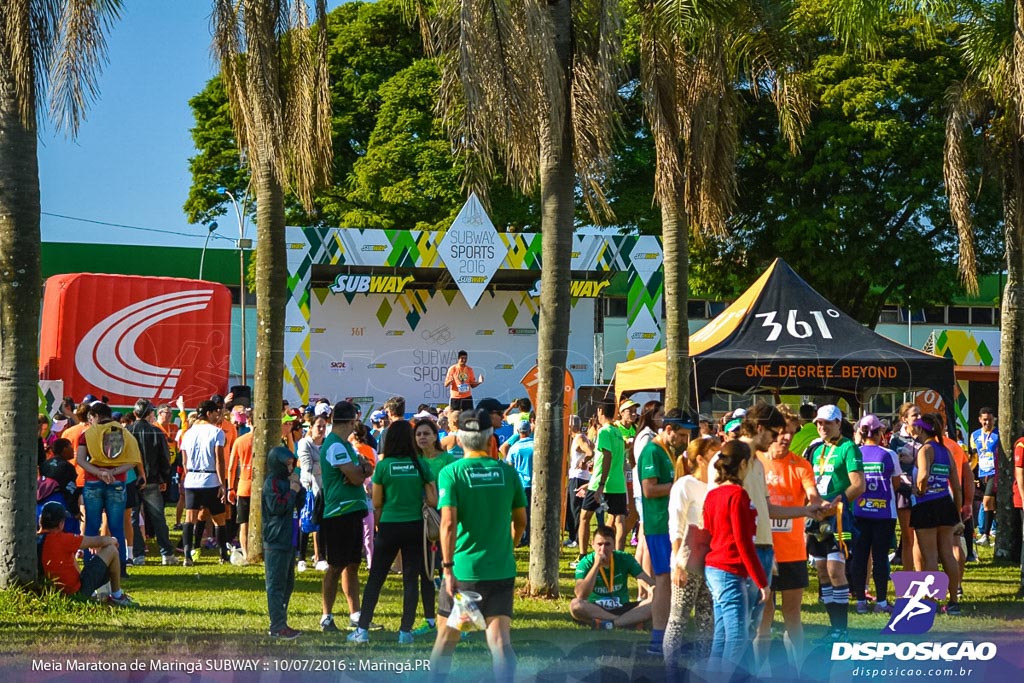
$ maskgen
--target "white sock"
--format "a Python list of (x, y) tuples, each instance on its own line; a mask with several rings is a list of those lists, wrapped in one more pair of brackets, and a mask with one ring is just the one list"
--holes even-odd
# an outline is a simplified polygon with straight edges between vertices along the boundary
[(358, 622), (359, 619), (361, 615), (361, 611), (357, 611), (350, 614), (350, 620), (354, 623)]

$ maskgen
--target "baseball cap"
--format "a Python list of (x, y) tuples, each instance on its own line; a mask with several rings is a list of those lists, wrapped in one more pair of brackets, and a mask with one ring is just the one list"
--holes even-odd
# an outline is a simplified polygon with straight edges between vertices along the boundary
[(295, 408), (296, 409), (291, 409), (287, 411), (287, 415), (292, 418), (300, 419), (304, 416), (302, 410)]
[(485, 398), (477, 403), (476, 409), (477, 411), (496, 412), (502, 412), (507, 409), (508, 405), (507, 404), (503, 404), (495, 398)]
[(883, 425), (875, 415), (869, 414), (861, 418), (861, 419), (857, 424), (858, 431), (862, 430), (866, 428), (868, 432), (874, 432), (882, 429)]
[(212, 394), (209, 400), (215, 403), (219, 407), (223, 406), (225, 401), (223, 396), (219, 394)]
[(385, 420), (387, 417), (387, 413), (382, 410), (376, 410), (371, 414), (370, 419), (375, 422), (379, 422)]
[(482, 432), (492, 428), (490, 410), (478, 408), (473, 410), (465, 410), (460, 413), (458, 419), (458, 427), (460, 431), (475, 432)]
[(42, 506), (40, 514), (40, 525), (45, 528), (52, 528), (60, 525), (70, 516), (64, 506), (60, 503), (56, 501), (51, 501)]
[(840, 410), (836, 405), (828, 404), (820, 407), (817, 412), (814, 421), (816, 423), (820, 421), (838, 421), (842, 419), (842, 414)]
[(739, 430), (742, 420), (740, 419), (733, 419), (725, 424), (724, 429), (725, 433), (731, 433)]
[(314, 413), (315, 417), (327, 417), (329, 418), (332, 414), (332, 408), (329, 404), (323, 403), (318, 403), (314, 408)]
[(84, 398), (79, 402), (82, 404), (90, 405), (98, 399), (95, 396), (91, 394), (86, 394)]
[(428, 411), (424, 410), (413, 415), (412, 420), (429, 419), (435, 421), (437, 420), (437, 417)]
[(335, 421), (348, 421), (357, 419), (357, 410), (354, 404), (348, 401), (338, 401), (333, 408), (333, 417)]
[(641, 406), (641, 405), (631, 399), (627, 398), (620, 403), (618, 408), (620, 412), (628, 409)]
[(746, 417), (747, 411), (743, 408), (738, 408), (733, 411), (731, 417), (734, 419), (740, 419)]
[(517, 425), (517, 432), (523, 434), (527, 434), (531, 432), (531, 428), (530, 424), (528, 420), (520, 420)]

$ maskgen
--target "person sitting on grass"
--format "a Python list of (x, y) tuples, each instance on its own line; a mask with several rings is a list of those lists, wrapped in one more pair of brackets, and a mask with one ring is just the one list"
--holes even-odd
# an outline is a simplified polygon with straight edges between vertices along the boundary
[[(653, 579), (644, 572), (633, 556), (625, 552), (615, 550), (615, 530), (607, 526), (599, 526), (595, 531), (592, 546), (595, 550), (582, 558), (576, 568), (575, 597), (570, 604), (570, 614), (576, 620), (602, 630), (637, 626), (651, 619), (654, 593)], [(642, 599), (638, 602), (629, 602), (628, 576), (636, 577)]]
[[(120, 555), (117, 540), (111, 536), (82, 536), (65, 532), (63, 527), (68, 514), (61, 502), (52, 501), (43, 506), (40, 516), (40, 529), (38, 536), (40, 566), (44, 576), (50, 580), (65, 594), (88, 600), (97, 589), (109, 582), (112, 590), (106, 599), (106, 604), (119, 607), (137, 607), (138, 603), (121, 589)], [(94, 549), (92, 557), (86, 560), (80, 573), (76, 563), (76, 552), (81, 549)]]
[(302, 633), (289, 627), (287, 623), (288, 606), (295, 582), (292, 540), (293, 533), (292, 522), (297, 503), (298, 482), (294, 482), (289, 478), (295, 467), (295, 457), (285, 446), (272, 448), (267, 457), (267, 475), (262, 488), (262, 533), (264, 553), (265, 583), (270, 621), (269, 636), (292, 641)]

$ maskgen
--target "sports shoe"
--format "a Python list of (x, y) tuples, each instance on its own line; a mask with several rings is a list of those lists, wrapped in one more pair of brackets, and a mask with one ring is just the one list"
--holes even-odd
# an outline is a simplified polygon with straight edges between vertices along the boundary
[(133, 566), (144, 566), (146, 562), (146, 558), (144, 554), (133, 558), (132, 562)]
[(173, 530), (176, 531), (182, 531), (183, 527), (181, 523), (175, 523), (173, 526)]
[(867, 614), (869, 611), (868, 602), (865, 600), (858, 600), (856, 604), (856, 614)]
[(297, 638), (301, 635), (301, 632), (287, 626), (277, 631), (269, 631), (268, 634), (271, 638), (286, 640), (293, 640)]
[(300, 572), (305, 572), (307, 569), (307, 564), (304, 560), (300, 560), (297, 564), (296, 571), (302, 573)]
[(573, 540), (567, 540), (562, 543), (563, 547), (570, 548), (574, 548), (578, 547), (578, 542)]
[(594, 619), (593, 622), (593, 630), (614, 630), (614, 623), (610, 620)]
[(891, 614), (893, 610), (893, 606), (886, 601), (882, 601), (874, 604), (874, 613), (886, 613)]
[(189, 555), (184, 558), (182, 565), (185, 567), (191, 567), (195, 564), (191, 556)]
[(201, 547), (208, 549), (213, 549), (217, 547), (217, 544), (215, 539), (208, 537), (202, 540)]
[(958, 602), (954, 602), (946, 605), (943, 609), (944, 613), (950, 616), (962, 616), (962, 612), (960, 606)]
[(320, 621), (320, 628), (322, 632), (327, 633), (331, 633), (340, 632), (334, 621), (333, 616), (325, 616)]
[(161, 561), (163, 566), (174, 566), (179, 563), (178, 559), (173, 555), (163, 555)]
[(990, 535), (982, 535), (975, 540), (975, 546), (986, 546), (990, 545)]
[(972, 552), (967, 555), (966, 562), (969, 563), (976, 563), (978, 562), (978, 558), (975, 552), (972, 551)]
[(116, 597), (112, 594), (108, 595), (106, 599), (106, 604), (112, 606), (125, 608), (130, 607), (139, 607), (138, 603), (126, 593), (124, 591), (120, 597)]
[(570, 562), (569, 564), (569, 568), (572, 569), (576, 569), (578, 566), (582, 558), (577, 558), (577, 559)]
[[(411, 644), (415, 641), (412, 633), (407, 631), (402, 631), (400, 630), (398, 634), (398, 644)], [(357, 631), (353, 635), (356, 633), (360, 633)]]
[[(354, 615), (350, 615), (350, 620), (349, 627), (349, 631), (358, 630), (358, 626), (359, 612)], [(371, 631), (378, 631), (383, 630), (383, 626), (375, 622), (371, 622), (366, 630)]]
[(848, 637), (848, 632), (844, 629), (833, 628), (824, 635), (822, 637), (818, 642), (824, 643), (828, 643), (846, 640)]
[(662, 645), (653, 643), (649, 645), (645, 653), (649, 656), (658, 657), (663, 657), (664, 653)]
[(330, 567), (326, 560), (321, 560), (316, 563), (315, 568), (318, 571), (324, 572)]
[(421, 625), (415, 628), (412, 632), (413, 636), (419, 637), (436, 633), (436, 621), (434, 626), (429, 624), (429, 622), (424, 621)]
[(200, 558), (201, 554), (201, 550), (197, 548), (191, 551), (191, 558), (193, 562), (197, 562)]
[(347, 641), (355, 643), (369, 643), (369, 635), (368, 631), (357, 627), (356, 630), (351, 633), (347, 636)]

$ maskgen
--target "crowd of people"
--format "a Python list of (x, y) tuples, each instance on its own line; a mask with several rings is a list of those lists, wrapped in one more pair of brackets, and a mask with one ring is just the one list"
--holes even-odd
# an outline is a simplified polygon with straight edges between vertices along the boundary
[[(949, 437), (942, 417), (905, 403), (894, 426), (870, 414), (853, 423), (834, 405), (790, 407), (759, 402), (715, 422), (650, 401), (641, 406), (628, 399), (600, 405), (587, 426), (577, 415), (569, 419), (565, 547), (578, 549), (570, 616), (595, 629), (651, 628), (648, 654), (663, 658), (671, 675), (693, 666), (726, 676), (736, 667), (765, 672), (775, 612), (780, 608), (787, 661), (799, 672), (805, 654), (801, 608), (813, 569), (833, 641), (847, 638), (851, 607), (856, 614), (892, 611), (891, 567), (945, 572), (950, 579), (943, 612), (960, 615), (965, 567), (997, 532), (992, 522), (1000, 442), (991, 410), (985, 409), (966, 449)], [(286, 613), (297, 572), (322, 571), (320, 630), (330, 633), (350, 629), (349, 642), (366, 643), (382, 627), (372, 621), (388, 573), (401, 573), (402, 609), (397, 642), (433, 637), (435, 671), (446, 672), (462, 628), (444, 628), (449, 618), (466, 619), (462, 598), (470, 595), (483, 616), (497, 677), (509, 679), (516, 668), (510, 635), (516, 573), (514, 546), (528, 545), (535, 419), (525, 398), (506, 405), (489, 398), (473, 403), (471, 391), (481, 383), (462, 352), (449, 373), (454, 401), (440, 410), (423, 404), (410, 417), (402, 397), (391, 397), (367, 421), (353, 402), (323, 399), (297, 409), (282, 407), (281, 442), (268, 453), (260, 504), (270, 636), (296, 638)], [(77, 405), (66, 399), (55, 418), (40, 417), (39, 566), (61, 591), (123, 607), (138, 605), (122, 588), (129, 567), (146, 564), (148, 538), (166, 566), (202, 564), (207, 547), (216, 561), (246, 564), (253, 472), (252, 415), (229, 394), (200, 402), (194, 411), (141, 399), (124, 415), (91, 395)], [(1021, 508), (1020, 487), (1024, 486), (1024, 437), (1015, 444), (1014, 503)], [(173, 505), (181, 540), (176, 545), (164, 515)], [(339, 587), (347, 613), (334, 617)], [(360, 588), (360, 565), (366, 561), (366, 588)]]

